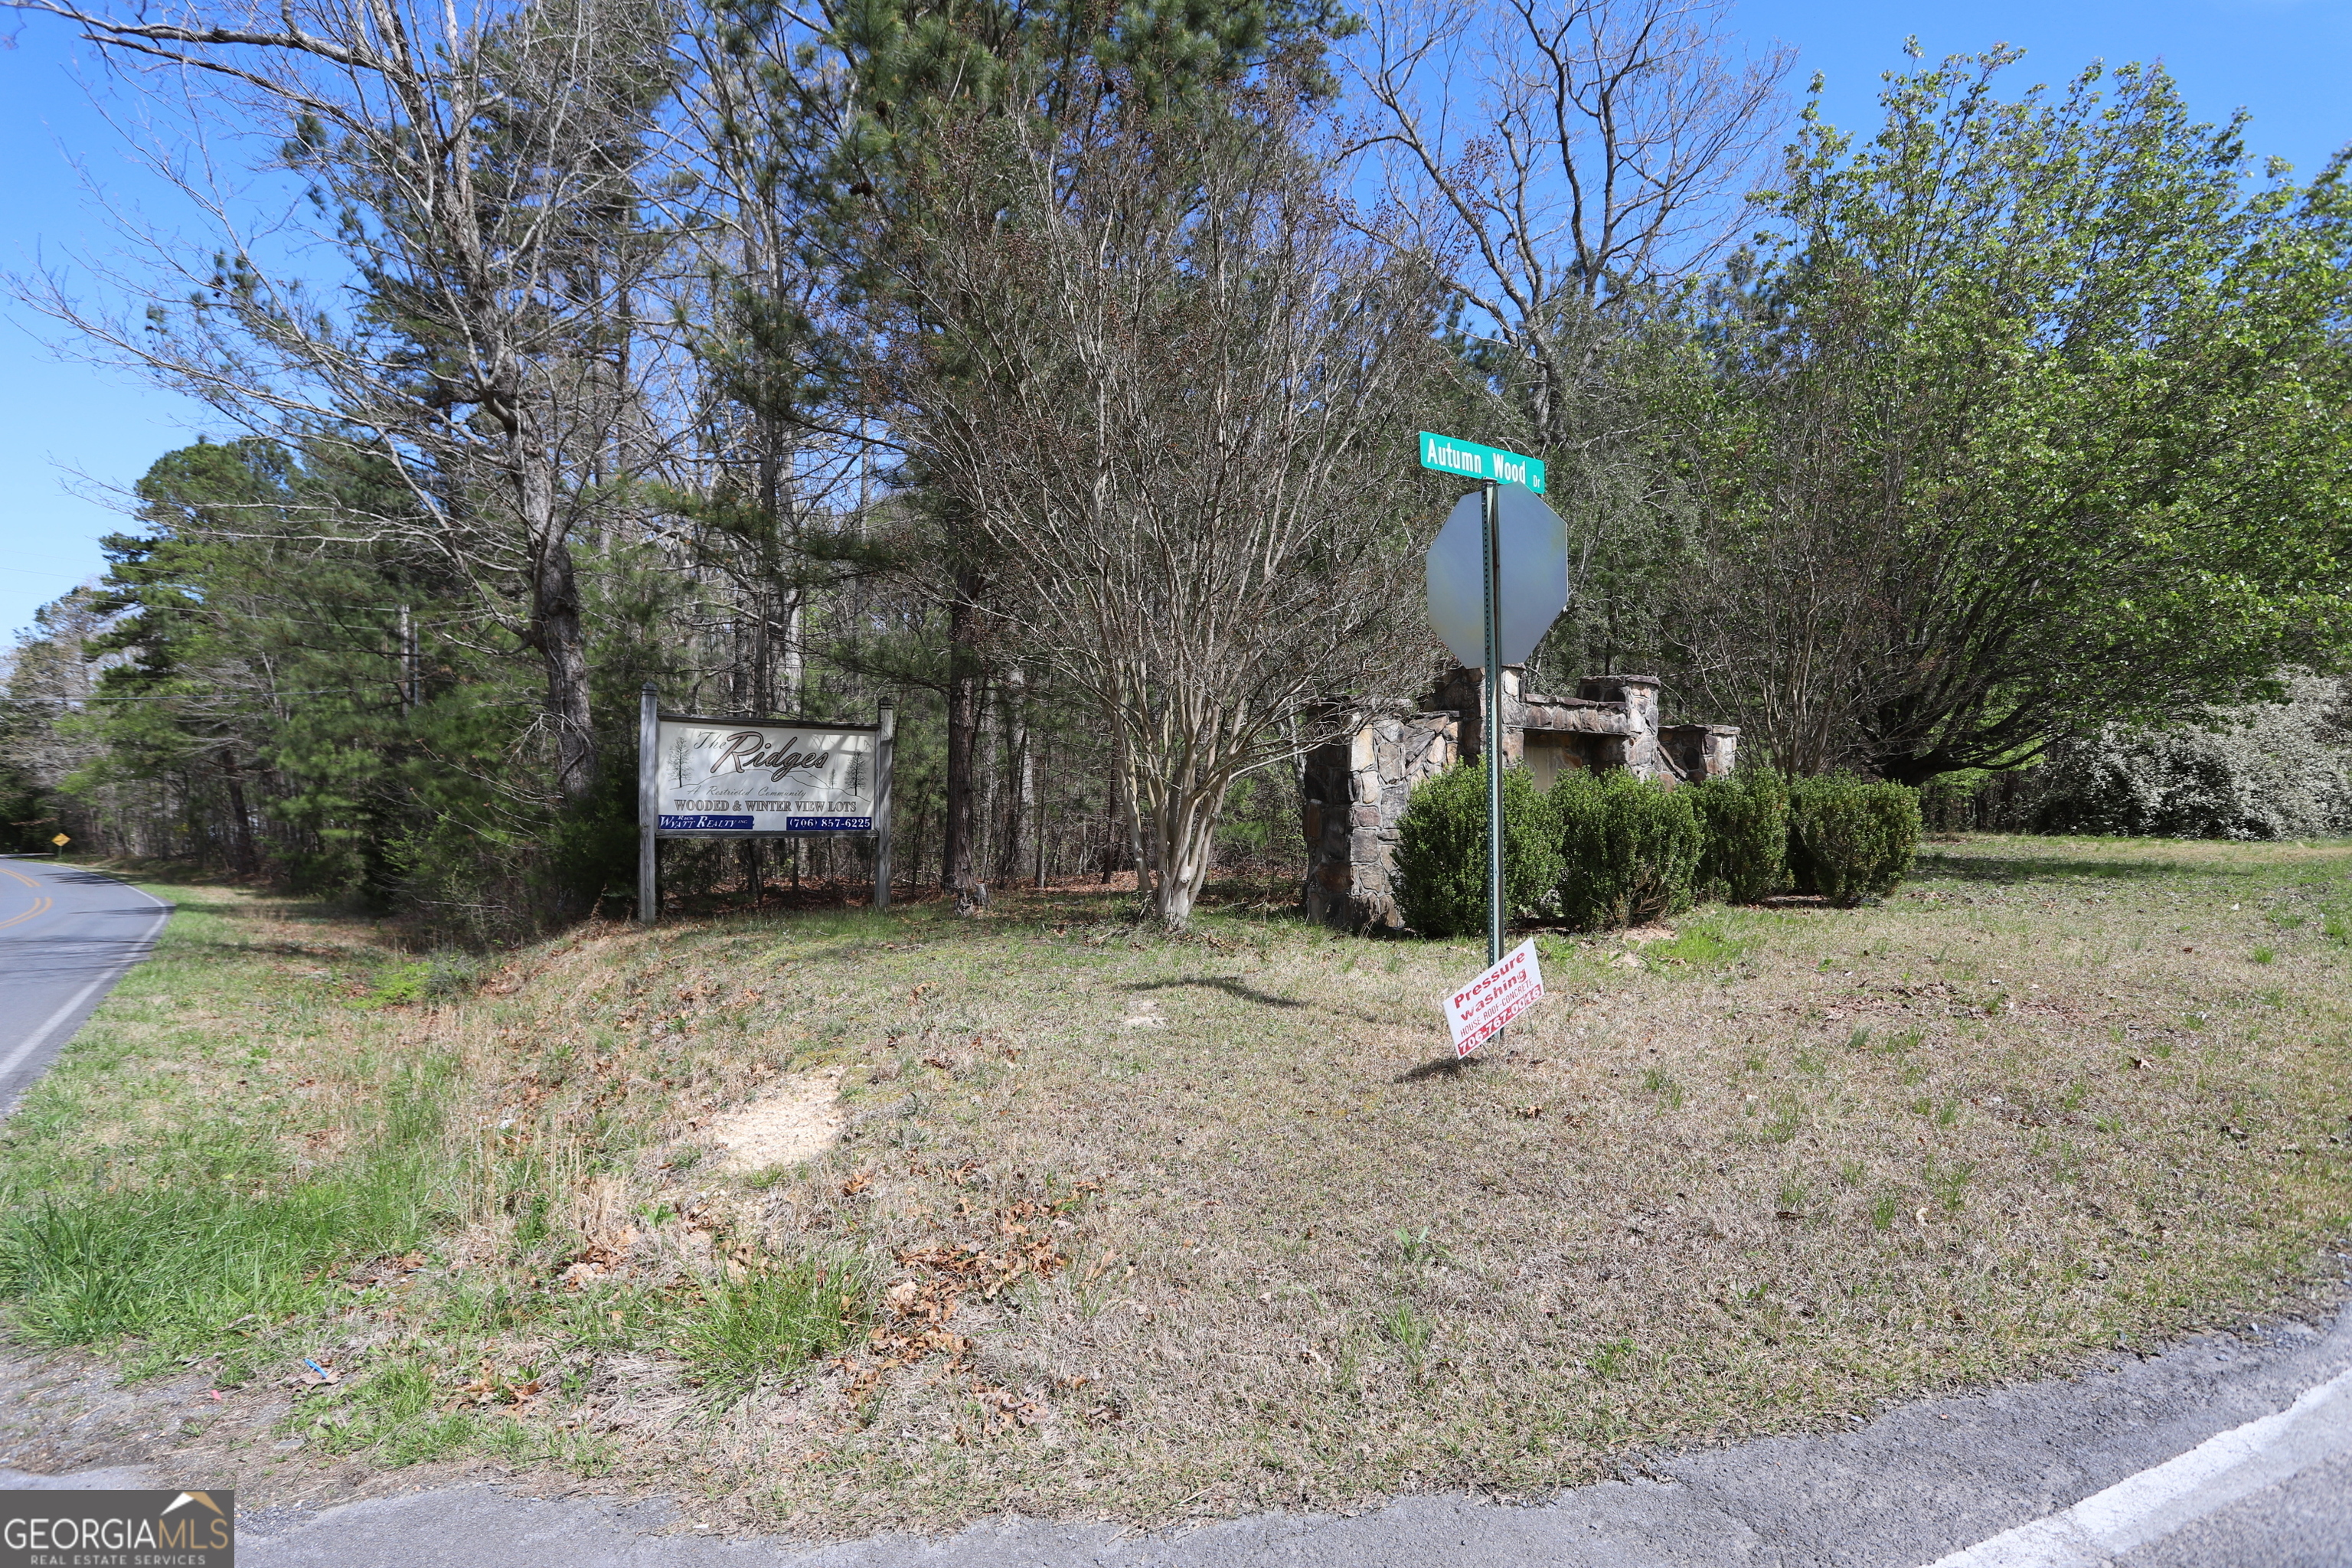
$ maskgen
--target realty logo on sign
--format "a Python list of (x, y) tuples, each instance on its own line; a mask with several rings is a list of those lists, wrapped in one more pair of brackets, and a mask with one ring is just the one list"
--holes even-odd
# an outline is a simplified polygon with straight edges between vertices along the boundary
[(0, 1490), (0, 1568), (233, 1568), (236, 1533), (234, 1492), (173, 1489)]
[(1530, 1007), (1544, 993), (1536, 943), (1531, 938), (1444, 1001), (1444, 1008), (1458, 1059), (1465, 1057)]

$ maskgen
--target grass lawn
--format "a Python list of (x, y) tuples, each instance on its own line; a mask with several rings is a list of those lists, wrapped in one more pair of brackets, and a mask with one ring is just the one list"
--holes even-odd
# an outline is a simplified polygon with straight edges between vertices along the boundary
[[(1916, 877), (1880, 908), (1700, 909), (1656, 942), (1543, 935), (1548, 999), (1500, 1051), (1451, 1067), (1436, 998), (1484, 961), (1471, 944), (1348, 939), (1273, 914), (1212, 910), (1181, 941), (1135, 931), (1109, 895), (1030, 894), (964, 921), (943, 906), (593, 930), (489, 962), (402, 955), (365, 920), (215, 885), (148, 883), (181, 904), (155, 960), (127, 981), (10, 1123), (0, 1155), (0, 1299), (19, 1342), (97, 1349), (142, 1376), (194, 1367), (270, 1405), (268, 1423), (212, 1453), (249, 1490), (329, 1465), (493, 1460), (552, 1486), (595, 1475), (698, 1499), (707, 1520), (808, 1532), (951, 1524), (1003, 1510), (1152, 1523), (1278, 1506), (1349, 1507), (1409, 1489), (1468, 1488), (1526, 1496), (1603, 1475), (1646, 1448), (1846, 1422), (1921, 1392), (2063, 1369), (2096, 1350), (2310, 1304), (2352, 1215), (2352, 847), (1983, 837), (1930, 843)], [(838, 1145), (802, 1163), (746, 1169), (718, 1147), (751, 1108), (837, 1096)]]

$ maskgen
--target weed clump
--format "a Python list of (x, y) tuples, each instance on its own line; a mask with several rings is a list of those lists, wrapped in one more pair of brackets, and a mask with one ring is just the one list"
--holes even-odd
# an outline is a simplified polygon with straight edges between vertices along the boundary
[(805, 1258), (758, 1267), (740, 1277), (717, 1279), (705, 1289), (703, 1303), (686, 1321), (680, 1341), (689, 1370), (712, 1392), (722, 1394), (750, 1393), (771, 1376), (790, 1372), (807, 1361), (843, 1350), (860, 1331), (869, 1313), (867, 1282), (853, 1273)]
[(1890, 892), (1912, 868), (1921, 831), (1921, 818), (1916, 792), (1899, 784), (1866, 782), (1850, 775), (1838, 774), (1799, 780), (1790, 789), (1788, 850), (1789, 867), (1798, 891), (1824, 895), (1834, 904), (1848, 906)]

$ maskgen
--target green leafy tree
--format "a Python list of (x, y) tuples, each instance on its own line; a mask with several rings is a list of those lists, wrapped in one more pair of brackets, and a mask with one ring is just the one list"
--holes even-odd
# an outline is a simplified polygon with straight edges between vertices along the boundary
[(2342, 347), (2352, 304), (2352, 197), (2341, 157), (2307, 185), (2251, 170), (2241, 122), (2198, 124), (2162, 69), (2091, 68), (2062, 89), (2000, 90), (2019, 51), (2000, 50), (1891, 80), (1879, 133), (1859, 145), (1808, 111), (1778, 189), (1760, 199), (1780, 226), (1716, 325), (1726, 376), (1691, 422), (1714, 516), (1685, 638), (1693, 684), (1780, 764), (1803, 773), (1849, 761), (1903, 782), (2028, 759), (2046, 737), (2108, 719), (2160, 719), (2190, 706), (2270, 692), (2284, 666), (2333, 667), (2352, 636), (2344, 577), (2352, 528), (2352, 365)]

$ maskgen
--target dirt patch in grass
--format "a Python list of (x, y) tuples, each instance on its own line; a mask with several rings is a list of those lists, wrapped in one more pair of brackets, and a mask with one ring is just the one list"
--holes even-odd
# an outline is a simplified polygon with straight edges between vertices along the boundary
[[(1212, 912), (1182, 941), (1138, 931), (1108, 895), (1034, 895), (961, 921), (942, 907), (587, 930), (440, 989), (389, 987), (364, 929), (245, 893), (187, 889), (162, 963), (114, 1001), (12, 1124), (0, 1168), (17, 1205), (0, 1269), (20, 1326), (63, 1321), (74, 1253), (24, 1228), (44, 1202), (113, 1219), (205, 1184), (298, 1216), (320, 1184), (413, 1194), (415, 1215), (354, 1198), (337, 1269), (294, 1266), (244, 1322), (166, 1295), (49, 1332), (285, 1392), (285, 1466), (469, 1459), (562, 1487), (582, 1472), (680, 1492), (714, 1520), (804, 1532), (951, 1524), (998, 1510), (1154, 1522), (1273, 1506), (1353, 1507), (1406, 1489), (1470, 1487), (1522, 1496), (1594, 1478), (1641, 1448), (1836, 1422), (1927, 1390), (2018, 1376), (2308, 1297), (2318, 1255), (2352, 1224), (2351, 850), (1983, 837), (1940, 843), (1883, 907), (1694, 910), (1649, 942), (1540, 936), (1550, 998), (1490, 1058), (1448, 1065), (1435, 1000), (1481, 963), (1470, 945), (1347, 940), (1272, 915)], [(840, 1141), (798, 1163), (749, 1153), (740, 1129), (834, 1085)], [(287, 1387), (298, 1353), (337, 1371), (331, 1385)], [(406, 1187), (361, 1179), (408, 1159)]]
[(784, 1172), (830, 1150), (839, 1142), (845, 1118), (838, 1095), (843, 1068), (839, 1067), (791, 1076), (756, 1100), (716, 1117), (709, 1125), (706, 1141), (720, 1151), (723, 1163), (731, 1170), (747, 1173)]

